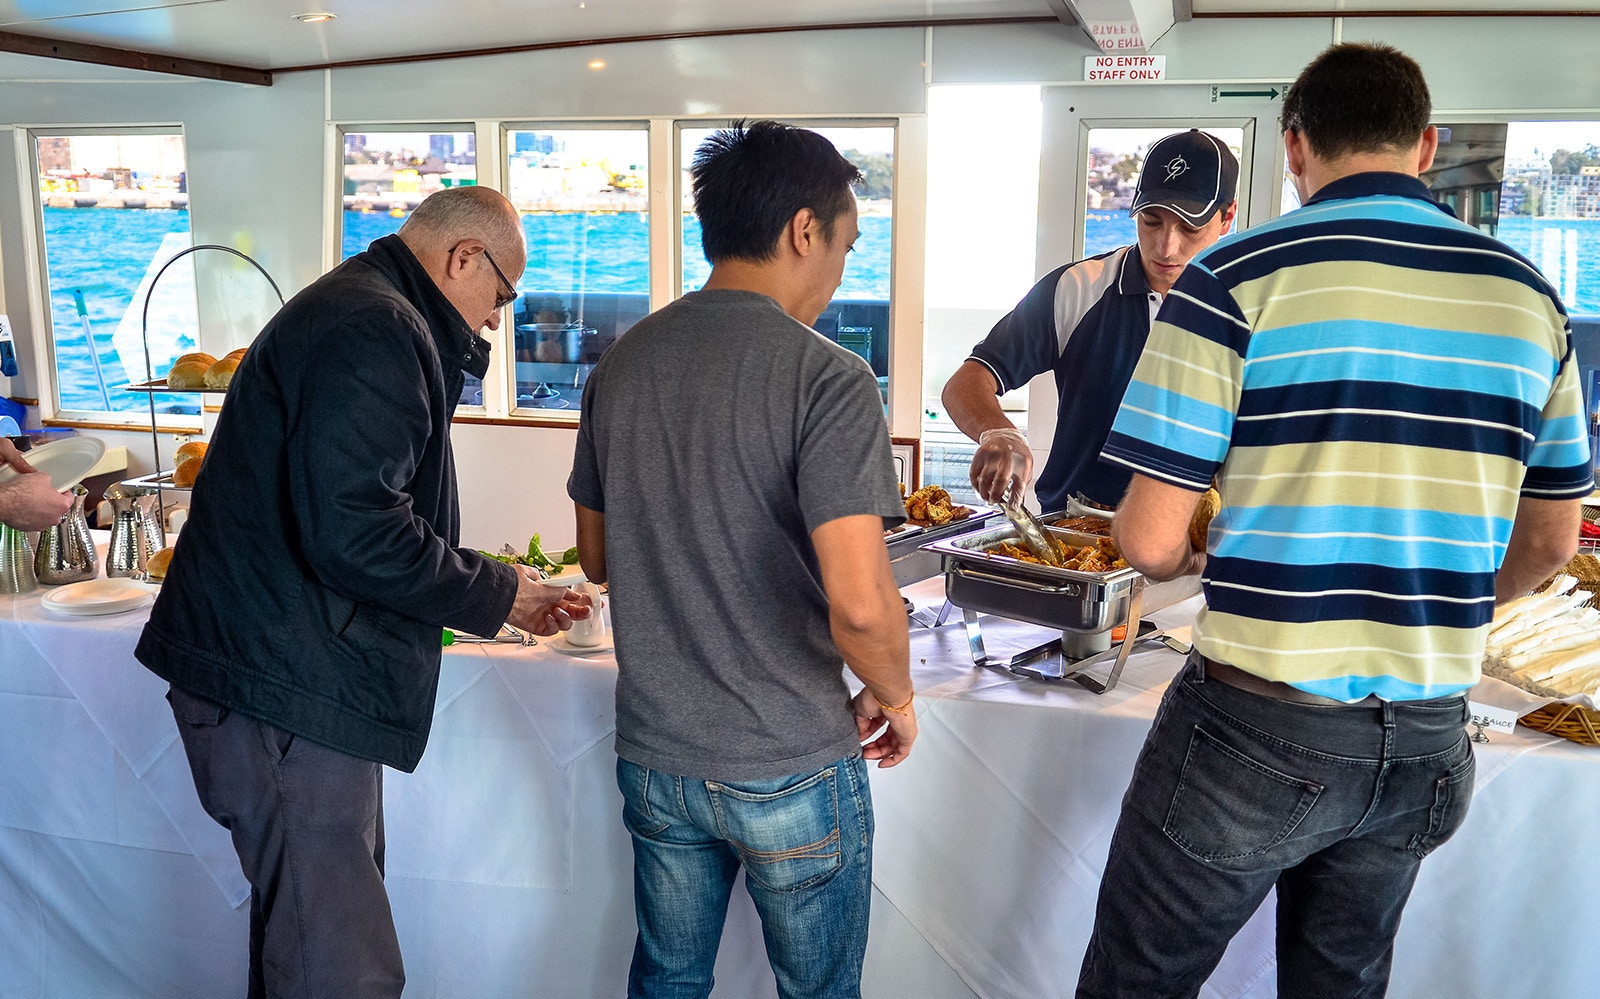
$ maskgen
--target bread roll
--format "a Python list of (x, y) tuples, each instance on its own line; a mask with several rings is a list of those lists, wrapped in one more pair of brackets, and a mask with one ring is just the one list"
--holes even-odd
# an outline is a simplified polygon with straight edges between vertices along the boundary
[(145, 570), (151, 580), (162, 580), (167, 573), (174, 549), (168, 546), (156, 552), (148, 558)]
[(226, 389), (229, 385), (234, 372), (239, 363), (239, 359), (229, 356), (217, 361), (208, 368), (204, 375), (204, 384), (207, 389)]
[(208, 445), (202, 441), (191, 441), (179, 447), (175, 455), (175, 465), (173, 473), (173, 486), (180, 488), (192, 488), (200, 470)]
[(238, 348), (228, 353), (225, 357), (238, 359), (242, 359), (247, 352), (247, 348)]
[(173, 366), (192, 361), (201, 362), (208, 366), (217, 360), (214, 356), (204, 352), (197, 351), (183, 354), (174, 359)]
[(205, 376), (213, 362), (195, 359), (174, 363), (169, 372), (167, 378), (168, 387), (176, 389), (197, 389), (205, 387)]
[(1214, 487), (1208, 489), (1201, 497), (1189, 525), (1189, 538), (1192, 548), (1198, 551), (1206, 551), (1209, 525), (1220, 508), (1220, 495)]

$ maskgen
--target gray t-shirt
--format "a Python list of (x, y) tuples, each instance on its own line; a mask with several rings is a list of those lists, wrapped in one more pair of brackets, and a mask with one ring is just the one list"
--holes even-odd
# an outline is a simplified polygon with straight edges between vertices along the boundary
[(878, 515), (891, 527), (904, 518), (878, 386), (866, 362), (785, 314), (773, 299), (749, 291), (705, 290), (687, 295), (642, 320), (608, 350), (586, 385), (569, 493), (576, 503), (605, 514), (607, 562), (618, 665), (616, 751), (630, 762), (677, 775), (726, 780), (751, 780), (808, 772), (859, 748), (810, 531), (846, 515)]

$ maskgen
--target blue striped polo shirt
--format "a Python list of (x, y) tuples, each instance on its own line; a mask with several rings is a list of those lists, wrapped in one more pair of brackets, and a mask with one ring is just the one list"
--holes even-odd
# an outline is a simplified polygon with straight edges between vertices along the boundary
[(1565, 312), (1556, 293), (1525, 258), (1441, 210), (1420, 181), (1398, 173), (1365, 173), (1329, 183), (1304, 208), (1215, 244), (1184, 271), (1164, 303), (1106, 443), (1106, 459), (1173, 485), (1201, 491), (1216, 477), (1223, 505), (1211, 528), (1204, 584), (1206, 603), (1194, 630), (1196, 649), (1210, 657), (1310, 692), (1349, 701), (1373, 694), (1394, 701), (1444, 696), (1475, 684), (1494, 607), (1494, 587), (1521, 496), (1554, 500), (1587, 497), (1593, 486), (1585, 421)]

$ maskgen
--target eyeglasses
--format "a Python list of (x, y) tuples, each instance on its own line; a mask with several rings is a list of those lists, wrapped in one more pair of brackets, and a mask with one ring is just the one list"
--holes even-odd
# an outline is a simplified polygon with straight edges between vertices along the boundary
[(483, 249), (485, 258), (491, 265), (500, 281), (507, 287), (509, 293), (496, 299), (494, 308), (499, 311), (516, 300), (519, 296), (514, 283), (510, 281), (499, 267), (487, 248)]

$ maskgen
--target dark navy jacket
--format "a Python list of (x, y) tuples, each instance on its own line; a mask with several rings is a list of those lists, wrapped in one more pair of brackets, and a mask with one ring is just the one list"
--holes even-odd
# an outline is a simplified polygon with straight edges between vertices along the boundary
[(175, 685), (318, 743), (410, 772), (420, 760), (430, 727), (439, 672), (442, 626), (493, 635), (509, 612), (517, 589), (513, 569), (458, 546), (459, 508), (449, 429), (467, 370), (480, 377), (487, 370), (489, 345), (473, 333), (397, 235), (382, 238), (299, 293), (263, 329), (234, 376), (191, 499), (191, 513), (135, 654), (143, 664)]

